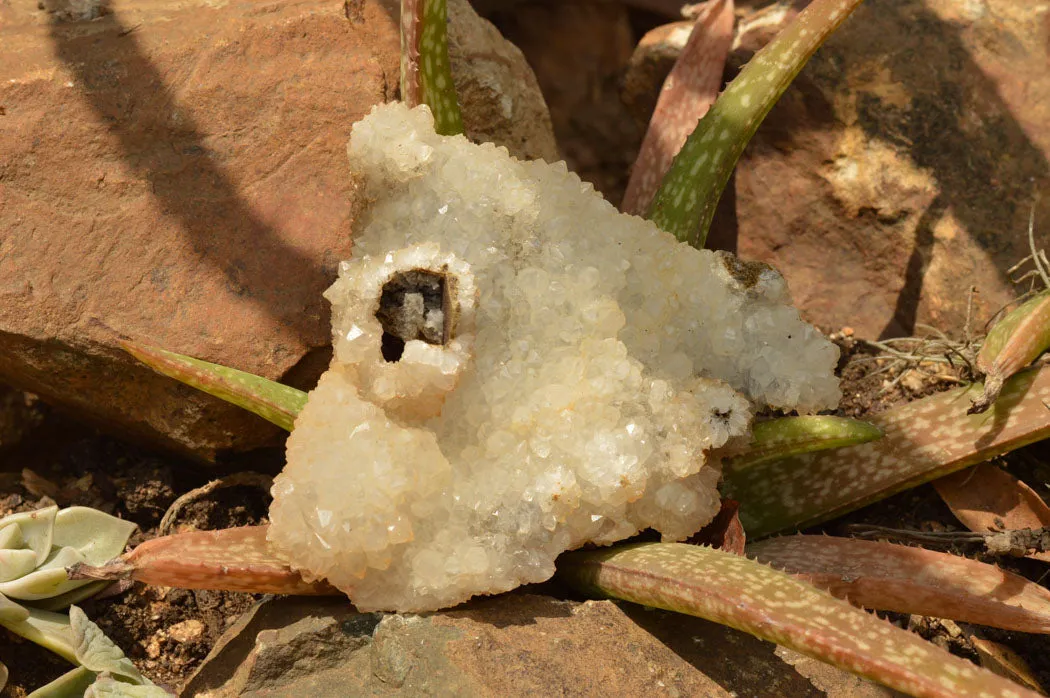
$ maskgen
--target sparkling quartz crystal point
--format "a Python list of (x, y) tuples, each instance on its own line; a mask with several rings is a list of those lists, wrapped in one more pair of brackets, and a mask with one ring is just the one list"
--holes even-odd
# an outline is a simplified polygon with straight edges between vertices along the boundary
[(325, 293), (333, 307), (334, 360), (297, 420), (288, 444), (287, 466), (274, 485), (270, 538), (278, 551), (309, 578), (327, 578), (363, 610), (428, 611), (551, 577), (557, 554), (590, 542), (610, 544), (651, 526), (670, 541), (685, 538), (710, 520), (718, 510), (719, 463), (709, 452), (746, 433), (756, 405), (812, 411), (837, 404), (836, 347), (798, 317), (781, 276), (769, 266), (741, 262), (731, 255), (693, 249), (639, 218), (621, 214), (561, 164), (516, 161), (502, 148), (436, 135), (428, 108), (382, 105), (355, 126), (348, 151), (353, 168), (365, 181), (372, 204), (357, 232), (354, 260), (341, 264), (338, 281)]

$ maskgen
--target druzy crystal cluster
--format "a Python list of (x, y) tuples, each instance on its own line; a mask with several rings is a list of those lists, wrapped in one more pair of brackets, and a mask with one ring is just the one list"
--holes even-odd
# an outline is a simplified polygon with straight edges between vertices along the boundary
[(709, 521), (718, 510), (718, 460), (710, 452), (747, 433), (754, 409), (764, 406), (811, 411), (835, 405), (840, 395), (833, 372), (838, 351), (792, 309), (784, 280), (771, 268), (683, 245), (645, 220), (623, 215), (561, 164), (518, 161), (496, 146), (436, 135), (427, 107), (380, 106), (354, 127), (349, 152), (352, 168), (365, 184), (369, 207), (356, 233), (354, 259), (341, 264), (338, 281), (325, 293), (333, 308), (334, 359), (300, 415), (288, 443), (287, 466), (275, 483), (270, 537), (277, 550), (309, 578), (327, 578), (364, 610), (427, 611), (551, 577), (557, 554), (590, 542), (609, 544), (651, 527), (670, 540), (683, 539)]

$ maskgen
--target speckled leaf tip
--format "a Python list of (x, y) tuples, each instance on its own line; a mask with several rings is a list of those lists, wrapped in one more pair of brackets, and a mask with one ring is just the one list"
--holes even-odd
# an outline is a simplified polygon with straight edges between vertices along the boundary
[(945, 553), (892, 543), (834, 537), (798, 535), (772, 538), (747, 546), (747, 553), (762, 562), (787, 572), (859, 607), (944, 618), (1022, 632), (1050, 634), (1050, 591), (1038, 584), (989, 564)]
[(142, 543), (131, 552), (104, 565), (96, 566), (78, 565), (70, 570), (70, 578), (103, 579), (131, 579), (148, 584), (181, 588), (306, 595), (340, 594), (324, 582), (307, 582), (273, 552), (267, 541), (268, 526), (247, 526), (213, 531), (194, 531), (156, 538)]
[(747, 451), (728, 462), (723, 468), (739, 471), (757, 464), (797, 455), (865, 443), (882, 437), (882, 430), (871, 424), (857, 420), (833, 416), (819, 415), (777, 418), (755, 423), (752, 429), (752, 439)]
[(753, 560), (714, 549), (682, 544), (643, 544), (603, 550), (571, 553), (559, 560), (559, 577), (587, 594), (617, 598), (667, 610), (689, 614), (724, 624), (866, 677), (913, 696), (935, 698), (1034, 698), (1037, 694), (956, 657), (910, 633), (893, 626), (822, 591)]
[(699, 248), (703, 248), (716, 206), (736, 162), (766, 114), (816, 50), (859, 4), (862, 0), (814, 0), (796, 19), (746, 65), (718, 99), (686, 141), (657, 192), (647, 216), (661, 228)]
[(882, 439), (864, 444), (764, 463), (740, 470), (728, 469), (724, 486), (725, 494), (741, 502), (741, 519), (750, 537), (755, 538), (824, 521), (891, 495), (1050, 436), (1050, 369), (1043, 368), (1022, 372), (1007, 382), (997, 402), (984, 414), (966, 415), (966, 408), (981, 386), (971, 386), (931, 396), (870, 417), (870, 421), (885, 433)]
[(1005, 380), (1031, 363), (1050, 347), (1050, 291), (1043, 291), (1009, 313), (992, 328), (984, 342), (977, 358), (977, 368), (986, 375), (983, 393), (975, 399), (969, 410), (972, 414), (984, 412), (997, 398)]
[(307, 393), (253, 374), (152, 347), (123, 342), (121, 347), (140, 361), (158, 372), (252, 412), (289, 431), (293, 428), (295, 418), (306, 403)]
[(463, 132), (462, 117), (452, 77), (448, 48), (447, 23), (447, 0), (401, 0), (401, 86), (402, 100), (411, 108), (423, 103), (429, 106), (434, 116), (436, 133), (443, 135), (455, 135)]
[(641, 215), (648, 210), (658, 186), (687, 137), (714, 102), (721, 86), (725, 63), (733, 38), (734, 0), (715, 0), (704, 4), (700, 10), (689, 38), (663, 85), (637, 158), (632, 169), (621, 208), (624, 213)]

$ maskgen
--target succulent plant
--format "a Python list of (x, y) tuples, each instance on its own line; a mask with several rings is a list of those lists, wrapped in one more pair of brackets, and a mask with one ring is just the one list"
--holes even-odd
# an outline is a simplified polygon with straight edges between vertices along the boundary
[[(71, 605), (98, 592), (107, 582), (69, 578), (66, 568), (78, 564), (100, 564), (122, 553), (136, 525), (88, 507), (72, 507), (60, 510), (56, 505), (39, 510), (10, 515), (0, 520), (0, 624), (12, 632), (48, 649), (79, 666), (31, 695), (35, 697), (95, 695), (159, 696), (168, 694), (145, 679), (124, 655), (78, 607)], [(153, 693), (129, 692), (123, 686), (150, 689)], [(56, 612), (69, 607), (69, 615)]]
[[(860, 610), (841, 603), (812, 585), (833, 587), (834, 570), (803, 568), (772, 544), (754, 549), (799, 577), (793, 578), (750, 559), (721, 550), (686, 545), (645, 544), (569, 554), (558, 561), (559, 574), (565, 581), (589, 592), (702, 616), (784, 645), (919, 696), (1033, 695), (1014, 684), (964, 663)], [(729, 488), (741, 501), (743, 521), (751, 534), (766, 534), (828, 517), (1050, 434), (1040, 390), (1024, 390), (1042, 376), (1024, 373), (1010, 381), (988, 418), (972, 417), (937, 431), (923, 425), (953, 418), (965, 390), (886, 414), (874, 426), (823, 419), (773, 423), (755, 430), (751, 453), (737, 454), (728, 471)], [(649, 208), (649, 216), (666, 231), (701, 248), (716, 205), (733, 166), (765, 114), (819, 45), (859, 4), (861, 0), (814, 0), (795, 23), (755, 57), (706, 114), (677, 115), (683, 119), (703, 117), (675, 160)], [(98, 577), (131, 577), (159, 583), (209, 588), (286, 585), (293, 593), (312, 592), (267, 546), (263, 527), (167, 537), (151, 543), (149, 549), (93, 571)], [(445, 135), (462, 130), (444, 44), (444, 3), (440, 0), (403, 0), (403, 94), (409, 103), (428, 103)], [(254, 376), (157, 349), (128, 346), (135, 355), (158, 370), (242, 406), (290, 430), (306, 394)], [(865, 604), (892, 609), (909, 587), (894, 577), (893, 595), (870, 589)], [(867, 565), (887, 550), (877, 543), (862, 549), (836, 539), (835, 548)], [(973, 583), (951, 591), (964, 601), (995, 574), (993, 567), (972, 563)], [(913, 556), (896, 549), (897, 570), (916, 570), (941, 564), (936, 556)], [(986, 600), (979, 617), (986, 621), (996, 615), (995, 600)], [(1025, 628), (1042, 630), (1045, 617), (1024, 617)], [(955, 607), (941, 598), (936, 608), (947, 614)], [(724, 14), (732, 5), (722, 2), (712, 5)], [(822, 541), (803, 541), (820, 549)]]

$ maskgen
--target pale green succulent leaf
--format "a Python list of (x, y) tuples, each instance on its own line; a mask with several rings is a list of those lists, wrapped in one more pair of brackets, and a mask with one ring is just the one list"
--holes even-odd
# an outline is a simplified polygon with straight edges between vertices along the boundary
[(124, 342), (122, 347), (139, 360), (161, 374), (171, 377), (204, 392), (248, 410), (289, 431), (293, 428), (295, 418), (306, 404), (307, 393), (253, 374), (160, 349)]
[(128, 540), (137, 528), (136, 524), (88, 507), (69, 507), (58, 512), (55, 521), (53, 546), (76, 549), (87, 564), (100, 565), (123, 553)]
[[(5, 581), (0, 582), (0, 593), (12, 598), (27, 601), (35, 601), (64, 596), (84, 587), (101, 588), (89, 580), (69, 580), (65, 569), (75, 564), (102, 564), (120, 555), (136, 526), (132, 523), (86, 507), (72, 507), (56, 513), (48, 509), (51, 547), (45, 558), (39, 562), (35, 552), (26, 549), (0, 551), (0, 570)], [(40, 532), (31, 530), (37, 522), (30, 522), (30, 534), (41, 540)], [(16, 524), (25, 530), (27, 523)], [(29, 565), (30, 557), (34, 564)]]
[(76, 654), (69, 619), (67, 615), (26, 607), (27, 614), (23, 620), (12, 620), (0, 616), (0, 624), (12, 632), (28, 640), (57, 654), (73, 664), (79, 664)]
[(147, 682), (131, 661), (113, 641), (109, 639), (97, 625), (91, 621), (79, 607), (71, 606), (69, 612), (70, 628), (78, 663), (95, 672), (106, 672), (123, 677), (135, 683)]
[(724, 466), (724, 470), (738, 471), (757, 464), (797, 455), (864, 443), (881, 438), (883, 434), (882, 430), (870, 423), (842, 417), (819, 415), (774, 418), (756, 423), (752, 428), (752, 439), (747, 451), (729, 460)]
[(136, 684), (118, 680), (108, 676), (100, 675), (84, 694), (84, 698), (169, 698), (173, 695), (158, 686), (149, 683), (143, 684)]
[(55, 596), (28, 602), (34, 608), (51, 611), (62, 611), (71, 605), (92, 597), (111, 585), (112, 581), (89, 581), (88, 583)]
[(7, 622), (18, 622), (25, 621), (29, 616), (29, 610), (20, 604), (12, 601), (7, 597), (0, 593), (0, 624)]
[(813, 0), (797, 18), (749, 61), (701, 120), (676, 157), (655, 196), (647, 216), (661, 228), (699, 248), (703, 247), (718, 202), (737, 161), (765, 116), (813, 54), (859, 4), (862, 0)]
[(66, 572), (67, 567), (84, 562), (83, 556), (74, 548), (52, 548), (52, 552), (45, 562), (30, 573), (14, 580), (0, 584), (0, 592), (11, 598), (26, 601), (33, 601), (58, 596), (83, 586), (88, 582), (84, 580), (70, 580)]
[(57, 505), (30, 512), (25, 512), (9, 515), (0, 521), (0, 525), (6, 530), (9, 526), (14, 525), (18, 527), (21, 540), (19, 548), (33, 550), (36, 556), (36, 564), (41, 564), (49, 554), (53, 543), (53, 532), (55, 520), (58, 510)]
[(9, 674), (7, 667), (0, 661), (0, 691), (2, 691), (6, 685), (8, 680)]
[(27, 549), (0, 549), (0, 584), (19, 579), (32, 572), (37, 566), (37, 556), (34, 551)]
[(17, 524), (14, 523), (0, 526), (0, 550), (11, 549), (20, 549), (25, 547), (21, 533), (21, 528)]
[(83, 667), (77, 667), (44, 686), (32, 692), (27, 698), (82, 698), (96, 679), (96, 673)]

